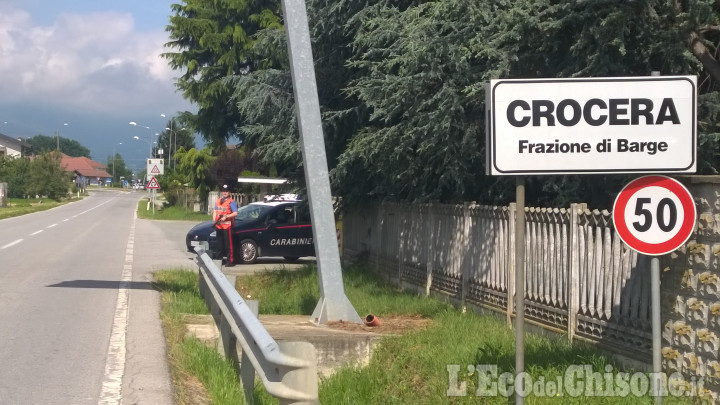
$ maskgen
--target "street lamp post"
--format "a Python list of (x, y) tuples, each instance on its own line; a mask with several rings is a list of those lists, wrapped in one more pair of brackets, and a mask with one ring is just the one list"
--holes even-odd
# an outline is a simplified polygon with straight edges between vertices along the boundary
[[(58, 151), (60, 150), (59, 145), (59, 129), (56, 128), (56, 150)], [(68, 123), (64, 123), (63, 126), (67, 126), (69, 125)]]
[(120, 143), (113, 144), (113, 152), (112, 159), (113, 171), (112, 184), (114, 187), (115, 175), (115, 166), (116, 150), (116, 146), (118, 145), (122, 145), (121, 141)]
[[(149, 157), (153, 157), (152, 148), (152, 132), (151, 128), (147, 126), (141, 125), (133, 121), (129, 122), (129, 125), (136, 126), (137, 126), (148, 129), (149, 133), (149, 141), (148, 139), (149, 145)], [(133, 138), (138, 139), (140, 138), (136, 136)]]
[[(172, 127), (172, 120), (171, 123), (171, 127), (166, 127), (165, 130), (169, 130), (171, 135), (171, 139), (169, 143), (170, 152), (168, 157), (172, 156), (173, 160), (173, 171), (175, 168), (175, 158), (173, 154), (173, 149), (176, 153), (177, 151), (177, 132), (186, 129), (185, 127), (182, 128), (177, 130), (173, 130)], [(174, 137), (174, 145), (173, 142), (173, 135)]]
[[(173, 133), (172, 131), (173, 121), (171, 118), (170, 123), (170, 128), (166, 127), (165, 130), (169, 130), (170, 132), (170, 139), (168, 143), (169, 153), (169, 158), (172, 154), (172, 137)], [(160, 114), (160, 116), (164, 118), (166, 117), (165, 114)]]
[[(175, 165), (176, 159), (174, 158), (173, 151), (177, 152), (177, 132), (181, 130), (187, 129), (184, 127), (178, 130), (173, 128), (174, 121), (171, 117), (169, 127), (165, 127), (165, 131), (166, 130), (170, 131), (170, 139), (168, 143), (169, 151), (169, 158), (173, 156), (173, 170), (175, 169)], [(160, 114), (161, 117), (166, 118), (165, 114)]]

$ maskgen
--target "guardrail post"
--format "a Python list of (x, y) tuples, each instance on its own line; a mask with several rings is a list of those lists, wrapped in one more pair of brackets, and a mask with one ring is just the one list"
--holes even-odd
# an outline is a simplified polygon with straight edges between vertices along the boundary
[(219, 346), (227, 357), (237, 356), (237, 346), (242, 346), (243, 360), (239, 367), (247, 401), (252, 403), (254, 387), (254, 375), (257, 374), (268, 393), (279, 400), (279, 404), (318, 404), (318, 384), (316, 351), (310, 342), (296, 342), (279, 345), (263, 326), (257, 317), (257, 302), (253, 302), (251, 307), (238, 293), (234, 287), (202, 248), (196, 246), (200, 276), (205, 280), (199, 284), (208, 290), (205, 293), (209, 308), (221, 334)]
[[(254, 394), (255, 370), (251, 363), (250, 358), (246, 352), (242, 350), (240, 364), (240, 378), (244, 393), (245, 398), (248, 405), (253, 405), (254, 401)], [(259, 316), (259, 302), (256, 300), (248, 300), (246, 303), (253, 314), (257, 317)]]
[(206, 281), (201, 272), (199, 270), (198, 275), (198, 279), (199, 293), (201, 297), (202, 297), (206, 304), (206, 306), (209, 306), (208, 299), (208, 286)]
[(219, 316), (218, 328), (219, 334), (219, 338), (217, 344), (218, 353), (230, 360), (235, 370), (239, 371), (240, 367), (237, 351), (237, 338), (233, 335), (230, 324), (222, 313)]
[[(301, 368), (296, 367), (292, 368), (280, 366), (283, 385), (289, 389), (306, 394), (310, 398), (318, 398), (317, 370), (316, 349), (310, 342), (277, 342), (282, 353), (294, 358), (304, 360), (309, 366)], [(300, 404), (319, 404), (318, 401), (299, 402), (295, 400), (285, 399), (279, 398), (279, 405)]]

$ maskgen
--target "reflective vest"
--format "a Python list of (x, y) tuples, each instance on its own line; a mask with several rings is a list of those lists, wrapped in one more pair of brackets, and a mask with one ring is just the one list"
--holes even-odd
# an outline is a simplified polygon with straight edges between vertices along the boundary
[(234, 201), (232, 198), (228, 198), (223, 201), (222, 202), (223, 198), (218, 198), (214, 208), (213, 221), (215, 221), (215, 226), (220, 229), (230, 229), (232, 225), (233, 221), (231, 220), (222, 221), (218, 221), (221, 215), (228, 215), (232, 213), (232, 211), (230, 207), (230, 203)]

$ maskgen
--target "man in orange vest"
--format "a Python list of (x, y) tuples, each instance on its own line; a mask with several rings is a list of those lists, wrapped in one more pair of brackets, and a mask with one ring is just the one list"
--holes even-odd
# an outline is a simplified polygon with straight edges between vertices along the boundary
[(237, 215), (238, 208), (237, 204), (230, 195), (230, 188), (227, 184), (221, 185), (221, 197), (217, 199), (214, 207), (213, 220), (215, 223), (216, 232), (221, 251), (221, 257), (226, 257), (224, 264), (229, 267), (234, 265), (234, 257), (232, 237), (232, 230), (234, 219)]

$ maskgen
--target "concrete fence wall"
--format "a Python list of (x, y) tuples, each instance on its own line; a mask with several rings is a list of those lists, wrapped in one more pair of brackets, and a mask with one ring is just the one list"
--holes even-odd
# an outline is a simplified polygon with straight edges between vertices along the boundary
[[(539, 327), (566, 334), (569, 339), (579, 339), (598, 344), (608, 350), (649, 364), (651, 359), (650, 289), (649, 258), (628, 248), (615, 233), (610, 211), (589, 210), (583, 203), (561, 208), (526, 208), (525, 319)], [(428, 204), (415, 205), (384, 203), (375, 206), (356, 208), (343, 213), (343, 256), (366, 259), (378, 273), (405, 288), (444, 294), (460, 305), (477, 307), (503, 314), (509, 325), (513, 316), (515, 257), (514, 206), (484, 206), (468, 203), (462, 205)], [(682, 248), (661, 257), (662, 282), (663, 366), (667, 373), (679, 371), (690, 381), (702, 378), (708, 394), (717, 397), (720, 387), (720, 187), (719, 176), (690, 176), (681, 178), (695, 197), (699, 222), (693, 235)]]

